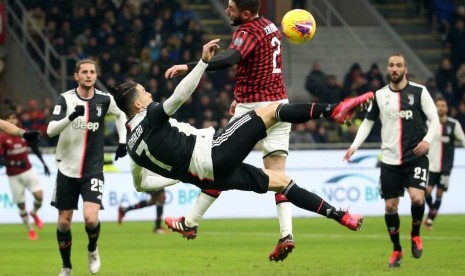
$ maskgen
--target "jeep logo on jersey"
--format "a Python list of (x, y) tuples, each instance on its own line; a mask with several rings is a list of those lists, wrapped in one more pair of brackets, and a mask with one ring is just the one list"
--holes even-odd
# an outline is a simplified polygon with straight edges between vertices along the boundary
[(73, 121), (72, 126), (77, 129), (87, 129), (93, 132), (97, 131), (99, 127), (99, 122), (86, 122), (79, 119)]
[(405, 110), (397, 111), (399, 110), (390, 109), (388, 112), (388, 117), (392, 119), (399, 119), (399, 118), (408, 120), (413, 118), (413, 112), (410, 110)]
[(102, 105), (101, 104), (97, 104), (96, 107), (97, 112), (97, 116), (100, 117), (102, 114)]

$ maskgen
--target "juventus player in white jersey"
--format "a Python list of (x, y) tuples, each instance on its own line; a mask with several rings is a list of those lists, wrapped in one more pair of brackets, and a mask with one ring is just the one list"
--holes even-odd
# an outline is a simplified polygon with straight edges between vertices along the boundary
[(308, 103), (288, 104), (272, 103), (268, 106), (249, 112), (230, 123), (220, 135), (215, 139), (207, 135), (190, 135), (181, 129), (178, 122), (170, 118), (193, 93), (214, 52), (218, 47), (218, 38), (204, 45), (202, 58), (192, 71), (183, 79), (169, 98), (163, 103), (153, 102), (151, 95), (139, 84), (131, 82), (121, 84), (111, 90), (118, 107), (125, 112), (129, 119), (127, 126), (129, 133), (127, 146), (128, 152), (133, 162), (131, 168), (134, 180), (140, 179), (144, 168), (165, 177), (196, 185), (202, 189), (228, 190), (233, 189), (264, 193), (268, 191), (281, 192), (295, 205), (306, 210), (328, 217), (355, 231), (361, 228), (363, 217), (358, 215), (352, 215), (348, 211), (338, 210), (315, 194), (301, 188), (287, 176), (281, 172), (265, 169), (260, 169), (242, 162), (258, 142), (266, 136), (266, 130), (278, 121), (298, 123), (321, 117), (332, 118), (338, 122), (343, 122), (352, 116), (357, 106), (362, 106), (373, 97), (373, 93), (369, 92), (358, 97), (346, 100), (338, 104), (326, 104)]
[(115, 160), (126, 155), (126, 133), (125, 124), (126, 116), (117, 107), (113, 98), (110, 94), (97, 90), (94, 86), (97, 79), (96, 63), (91, 60), (80, 60), (75, 67), (74, 77), (78, 84), (78, 87), (61, 94), (53, 111), (52, 117), (47, 129), (47, 134), (51, 137), (59, 135), (56, 151), (56, 159), (58, 170), (56, 185), (51, 204), (59, 210), (57, 230), (57, 239), (63, 264), (60, 275), (71, 275), (72, 266), (70, 257), (72, 244), (71, 223), (74, 211), (78, 206), (79, 194), (83, 200), (83, 211), (85, 223), (85, 230), (88, 236), (89, 242), (87, 247), (88, 251), (89, 269), (91, 273), (97, 273), (100, 268), (100, 259), (97, 247), (97, 242), (100, 232), (100, 223), (98, 218), (99, 210), (103, 209), (102, 202), (102, 195), (104, 187), (103, 167), (104, 151), (104, 118), (106, 114), (116, 114), (116, 125), (118, 132), (120, 145), (118, 147)]
[[(350, 158), (368, 136), (375, 121), (379, 118), (382, 125), (381, 131), (382, 151), (380, 183), (380, 193), (385, 202), (385, 221), (394, 249), (389, 262), (389, 267), (399, 267), (403, 253), (399, 238), (400, 221), (398, 211), (399, 197), (404, 195), (404, 189), (407, 189), (411, 199), (412, 224), (411, 237), (411, 250), (414, 258), (421, 258), (423, 247), (420, 235), (420, 228), (425, 208), (424, 200), (428, 176), (428, 169), (429, 163), (427, 155), (429, 146), (439, 131), (439, 120), (433, 100), (425, 87), (407, 80), (408, 67), (403, 54), (396, 53), (389, 57), (387, 68), (389, 84), (375, 92), (375, 99), (368, 109), (365, 120), (360, 126), (353, 143), (344, 155), (344, 160), (351, 162)], [(427, 120), (430, 125), (427, 130)]]
[[(440, 136), (433, 140), (430, 147), (429, 154), (430, 165), (429, 167), (430, 171), (426, 197), (426, 202), (429, 208), (428, 216), (424, 223), (428, 230), (432, 230), (433, 222), (438, 213), (442, 200), (443, 193), (448, 191), (449, 179), (453, 165), (454, 157), (455, 143), (458, 139), (465, 148), (465, 136), (462, 128), (459, 122), (455, 119), (448, 117), (448, 108), (447, 101), (443, 98), (436, 98), (435, 101), (440, 122)], [(434, 202), (433, 203), (432, 191), (436, 185), (436, 193)]]

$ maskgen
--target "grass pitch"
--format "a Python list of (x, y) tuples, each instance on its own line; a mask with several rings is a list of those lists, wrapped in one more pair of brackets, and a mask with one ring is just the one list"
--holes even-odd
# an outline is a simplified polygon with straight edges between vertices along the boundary
[[(434, 231), (427, 231), (422, 227), (424, 251), (422, 259), (415, 259), (411, 256), (409, 235), (411, 219), (406, 216), (401, 218), (401, 240), (405, 255), (400, 269), (389, 269), (387, 265), (392, 248), (385, 226), (383, 217), (367, 217), (360, 232), (351, 232), (330, 219), (320, 218), (294, 218), (294, 234), (296, 242), (296, 250), (283, 262), (276, 263), (268, 261), (268, 256), (278, 239), (278, 224), (276, 219), (231, 220), (206, 220), (202, 222), (196, 239), (188, 241), (175, 232), (163, 235), (151, 233), (153, 222), (125, 222), (121, 226), (114, 222), (103, 222), (99, 245), (102, 267), (98, 275), (252, 275), (384, 275), (465, 275), (465, 215), (438, 215)], [(56, 227), (53, 223), (45, 225), (44, 229), (38, 231), (39, 241), (29, 241), (23, 225), (0, 225), (0, 275), (57, 275), (61, 267), (61, 261), (56, 240)], [(72, 228), (73, 242), (72, 251), (73, 275), (90, 275), (87, 266), (87, 239), (82, 223), (75, 223)]]

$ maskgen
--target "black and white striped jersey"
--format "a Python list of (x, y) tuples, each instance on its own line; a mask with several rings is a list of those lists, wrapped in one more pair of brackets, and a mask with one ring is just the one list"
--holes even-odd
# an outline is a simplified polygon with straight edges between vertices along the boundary
[(430, 167), (430, 171), (438, 173), (443, 172), (450, 171), (453, 166), (455, 143), (458, 139), (465, 148), (465, 136), (462, 128), (459, 122), (452, 118), (448, 117), (446, 121), (440, 125), (440, 131), (441, 135), (432, 141), (429, 151)]
[[(53, 111), (52, 117), (46, 132), (54, 135), (59, 134), (58, 144), (56, 150), (56, 160), (60, 172), (69, 177), (76, 178), (86, 178), (102, 172), (103, 168), (104, 142), (104, 119), (107, 114), (117, 115), (116, 124), (118, 130), (120, 143), (125, 143), (126, 139), (126, 131), (124, 125), (126, 118), (125, 114), (117, 107), (113, 98), (110, 94), (95, 89), (94, 97), (88, 99), (84, 99), (80, 97), (75, 89), (62, 93), (59, 97)], [(86, 108), (84, 115), (70, 121), (68, 117), (74, 110), (76, 105), (82, 105)]]
[[(139, 113), (129, 120), (127, 127), (129, 132), (127, 146), (128, 152), (132, 160), (140, 167), (148, 169), (153, 172), (162, 176), (173, 179), (178, 179), (184, 182), (191, 182), (193, 178), (202, 180), (209, 179), (213, 179), (213, 169), (211, 153), (212, 139), (212, 135), (191, 135), (193, 127), (187, 124), (179, 122), (169, 117), (165, 112), (162, 105), (154, 102), (147, 107), (145, 111)], [(136, 166), (132, 171), (134, 177), (137, 177), (136, 172), (141, 169)]]
[(423, 139), (430, 143), (437, 134), (434, 129), (428, 131), (426, 122), (432, 120), (436, 122), (434, 126), (437, 126), (438, 119), (437, 110), (433, 100), (425, 87), (409, 81), (407, 85), (402, 91), (392, 91), (389, 84), (375, 92), (375, 98), (370, 106), (366, 115), (366, 119), (373, 121), (380, 119), (382, 126), (381, 132), (382, 146), (382, 162), (391, 165), (399, 165), (411, 161), (419, 157), (414, 155), (413, 150)]

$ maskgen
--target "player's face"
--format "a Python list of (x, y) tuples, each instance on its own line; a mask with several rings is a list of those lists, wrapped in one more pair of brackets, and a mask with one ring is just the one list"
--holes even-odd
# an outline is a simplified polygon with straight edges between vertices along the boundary
[(389, 58), (387, 69), (389, 81), (393, 83), (400, 83), (406, 77), (407, 69), (404, 58), (400, 56), (393, 56)]
[(226, 15), (228, 16), (230, 20), (230, 24), (233, 26), (238, 26), (242, 24), (243, 22), (242, 16), (242, 12), (238, 9), (235, 3), (231, 0), (229, 0), (227, 9), (225, 11)]
[(77, 81), (79, 86), (87, 90), (93, 87), (95, 84), (97, 78), (97, 74), (96, 69), (94, 64), (88, 63), (81, 64), (78, 73), (74, 73), (74, 77), (76, 81)]
[(438, 114), (438, 116), (443, 116), (447, 114), (448, 112), (448, 106), (446, 102), (447, 101), (439, 100), (436, 103), (437, 110)]
[(137, 101), (139, 102), (142, 107), (146, 107), (152, 102), (153, 102), (151, 93), (147, 92), (144, 87), (139, 84), (138, 83), (137, 88), (136, 88), (139, 94)]

